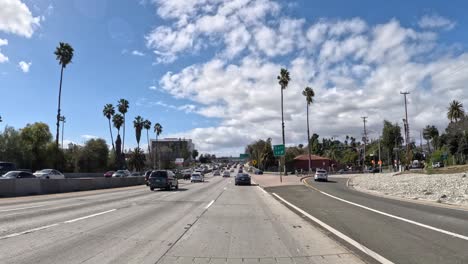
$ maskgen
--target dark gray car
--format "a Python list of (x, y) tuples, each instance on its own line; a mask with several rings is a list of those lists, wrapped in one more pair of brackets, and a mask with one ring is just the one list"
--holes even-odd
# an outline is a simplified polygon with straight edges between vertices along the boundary
[(157, 188), (162, 189), (169, 190), (173, 188), (178, 189), (178, 180), (173, 172), (168, 170), (158, 170), (152, 172), (149, 178), (148, 184), (150, 188), (152, 191)]
[(245, 185), (251, 185), (251, 178), (249, 174), (245, 173), (238, 173), (236, 177), (235, 178), (235, 185), (240, 185), (244, 184)]

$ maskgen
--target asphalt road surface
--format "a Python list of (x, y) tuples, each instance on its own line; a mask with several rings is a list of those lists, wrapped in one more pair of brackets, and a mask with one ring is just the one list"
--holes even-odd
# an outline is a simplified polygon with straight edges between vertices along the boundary
[(204, 183), (181, 183), (178, 191), (150, 191), (148, 187), (142, 186), (61, 194), (0, 199), (0, 263), (6, 263), (174, 263), (361, 263), (360, 258), (297, 215), (257, 186), (234, 186), (234, 178), (208, 177)]
[(267, 191), (278, 194), (289, 202), (390, 261), (396, 263), (468, 263), (468, 211), (444, 208), (374, 196), (356, 191), (346, 186), (346, 178), (329, 178), (330, 182), (316, 182), (308, 178), (307, 183), (313, 187), (301, 186), (286, 186), (266, 188)]

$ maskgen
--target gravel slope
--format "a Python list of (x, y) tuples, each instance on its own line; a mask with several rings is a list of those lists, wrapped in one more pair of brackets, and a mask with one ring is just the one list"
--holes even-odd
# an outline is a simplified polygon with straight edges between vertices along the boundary
[(446, 174), (435, 174), (431, 175), (419, 174), (411, 174), (395, 175), (392, 173), (384, 173), (382, 174), (364, 174), (353, 176), (350, 184), (356, 189), (362, 191), (372, 192), (380, 194), (395, 196), (402, 198), (417, 200), (426, 200), (440, 203), (444, 203), (468, 206), (468, 173)]

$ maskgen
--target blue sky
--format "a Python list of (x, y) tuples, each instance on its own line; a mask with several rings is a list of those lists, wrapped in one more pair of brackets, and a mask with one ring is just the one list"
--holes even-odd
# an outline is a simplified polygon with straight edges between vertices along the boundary
[[(443, 128), (447, 121), (443, 112), (451, 99), (457, 99), (467, 104), (466, 72), (467, 54), (466, 11), (468, 7), (464, 1), (452, 1), (448, 4), (440, 1), (289, 1), (249, 0), (221, 2), (206, 0), (180, 1), (114, 1), (92, 0), (56, 1), (46, 0), (5, 0), (0, 2), (0, 11), (9, 8), (14, 12), (0, 12), (0, 57), (1, 117), (0, 129), (7, 125), (19, 128), (28, 123), (40, 121), (48, 123), (54, 133), (60, 68), (52, 52), (61, 40), (70, 43), (75, 49), (74, 61), (65, 69), (62, 99), (62, 113), (66, 116), (65, 135), (67, 142), (83, 143), (87, 138), (97, 136), (110, 140), (106, 120), (102, 115), (103, 105), (124, 98), (130, 101), (128, 121), (139, 115), (164, 126), (163, 136), (192, 137), (200, 151), (235, 155), (254, 139), (272, 137), (275, 142), (280, 137), (279, 108), (279, 91), (275, 79), (281, 66), (290, 68), (293, 79), (285, 97), (288, 144), (305, 143), (304, 114), (306, 109), (299, 92), (308, 84), (316, 90), (317, 104), (312, 106), (312, 131), (324, 136), (360, 135), (362, 124), (359, 117), (368, 114), (370, 127), (376, 136), (384, 118), (398, 123), (402, 116), (402, 99), (398, 94), (401, 89), (411, 90), (410, 107), (412, 133), (416, 135), (425, 124), (434, 124)], [(127, 143), (136, 146), (132, 124), (127, 122)]]

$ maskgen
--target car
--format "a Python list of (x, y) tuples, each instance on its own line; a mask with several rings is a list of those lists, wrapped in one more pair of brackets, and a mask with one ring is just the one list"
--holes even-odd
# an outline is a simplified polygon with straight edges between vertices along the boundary
[(114, 177), (128, 177), (132, 174), (127, 170), (118, 170), (111, 176)]
[(42, 169), (44, 170), (37, 171), (34, 173), (32, 174), (36, 177), (42, 179), (64, 179), (65, 177), (62, 173), (54, 169)]
[(222, 176), (225, 177), (230, 177), (230, 172), (227, 170), (224, 171)]
[(10, 171), (16, 170), (16, 165), (14, 163), (10, 162), (6, 162), (0, 161), (0, 176)]
[(112, 175), (116, 172), (114, 171), (106, 171), (108, 172), (104, 173), (104, 177), (112, 177)]
[(221, 176), (220, 171), (216, 170), (215, 172), (214, 170), (213, 176)]
[(132, 172), (129, 177), (137, 177), (141, 176), (141, 173), (139, 172)]
[(234, 172), (234, 169), (230, 169), (230, 172)]
[(149, 178), (152, 172), (153, 171), (150, 170), (146, 171), (144, 175), (145, 179), (145, 182), (148, 187), (149, 183)]
[(190, 178), (191, 182), (204, 182), (204, 178), (203, 174), (196, 172), (192, 173), (192, 174)]
[(263, 171), (258, 169), (259, 170), (255, 170), (255, 174), (258, 175), (263, 175)]
[(178, 180), (174, 173), (172, 171), (168, 170), (155, 170), (157, 171), (152, 171), (152, 172), (149, 178), (149, 186), (151, 191), (152, 191), (157, 188), (161, 189), (170, 190), (174, 187), (177, 191), (179, 187), (178, 184)]
[(235, 178), (235, 185), (240, 185), (242, 184), (247, 185), (251, 185), (251, 178), (249, 174), (245, 173), (238, 173)]
[(442, 162), (436, 162), (432, 164), (432, 167), (435, 168), (440, 168), (444, 167), (444, 163)]
[(183, 172), (183, 176), (182, 176), (184, 180), (189, 180), (191, 176), (192, 172), (189, 170), (187, 170)]
[(240, 169), (239, 168), (238, 173), (243, 173), (243, 171), (244, 170)]
[(315, 174), (314, 177), (314, 181), (319, 181), (323, 180), (324, 181), (328, 181), (328, 172), (326, 170), (322, 169), (317, 169)]
[(0, 177), (0, 179), (17, 179), (32, 178), (36, 178), (36, 176), (29, 172), (21, 171), (10, 171)]

